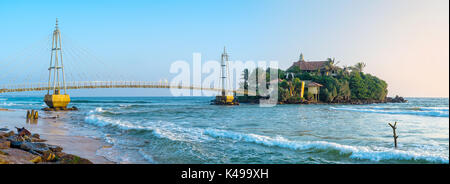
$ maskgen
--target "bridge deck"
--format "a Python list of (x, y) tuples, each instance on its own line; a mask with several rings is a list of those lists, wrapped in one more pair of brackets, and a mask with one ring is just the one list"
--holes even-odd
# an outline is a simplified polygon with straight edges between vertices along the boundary
[[(161, 82), (136, 81), (82, 81), (78, 82), (66, 82), (66, 89), (84, 89), (107, 88), (168, 88), (188, 89), (193, 90), (220, 91), (223, 89), (218, 88), (207, 88), (195, 86), (184, 86)], [(52, 89), (53, 87), (48, 88), (48, 83), (31, 83), (29, 84), (11, 85), (0, 87), (0, 93), (20, 92), (33, 91), (44, 91)], [(239, 90), (225, 90), (228, 92), (240, 94), (256, 95), (256, 92)]]

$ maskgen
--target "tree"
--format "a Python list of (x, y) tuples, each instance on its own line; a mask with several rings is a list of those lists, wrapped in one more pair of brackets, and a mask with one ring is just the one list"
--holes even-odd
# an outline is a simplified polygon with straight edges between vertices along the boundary
[(360, 73), (353, 73), (350, 79), (351, 98), (354, 99), (368, 99), (368, 94), (367, 96), (368, 91), (367, 87)]
[(339, 61), (337, 62), (336, 63), (335, 58), (328, 58), (326, 63), (324, 67), (325, 71), (328, 72), (334, 73), (338, 71), (340, 68), (336, 65), (340, 62)]
[(351, 67), (344, 65), (343, 67), (338, 69), (338, 76), (341, 78), (349, 76)]
[(248, 69), (244, 69), (243, 74), (244, 84), (243, 85), (244, 89), (248, 89), (248, 83), (249, 77), (249, 73)]
[(301, 73), (301, 70), (299, 66), (294, 66), (290, 68), (285, 72), (290, 73), (298, 74)]
[(294, 89), (294, 94), (295, 96), (299, 96), (299, 95), (301, 91), (301, 85), (302, 83), (299, 78), (296, 78), (292, 81)]
[(278, 69), (278, 78), (281, 79), (286, 79), (286, 72), (280, 69)]
[(354, 70), (358, 72), (363, 72), (364, 68), (366, 67), (366, 63), (362, 62), (357, 62), (359, 63), (356, 63), (353, 67)]
[(279, 84), (279, 86), (285, 89), (289, 87), (289, 85), (287, 81), (286, 80), (282, 80)]
[[(284, 103), (298, 103), (304, 100), (299, 97), (301, 86), (301, 80), (308, 80), (324, 85), (319, 89), (320, 101), (332, 103), (338, 102), (351, 102), (348, 100), (366, 100), (370, 101), (374, 100), (379, 101), (383, 101), (388, 93), (387, 88), (387, 83), (375, 76), (361, 72), (364, 68), (365, 64), (361, 62), (352, 67), (345, 66), (342, 68), (337, 67), (339, 75), (336, 77), (324, 75), (312, 75), (307, 72), (289, 73), (279, 69), (279, 73), (285, 73), (280, 76), (284, 76), (289, 79), (280, 78), (281, 81), (278, 84), (278, 90), (279, 102)], [(258, 88), (259, 84), (257, 79), (263, 77), (259, 75), (269, 71), (266, 71), (259, 68), (252, 71), (248, 70), (244, 71), (244, 84), (247, 79), (249, 89)], [(250, 97), (252, 96), (245, 96), (239, 99), (250, 101), (260, 100), (261, 96)], [(335, 63), (334, 59), (330, 59), (328, 67), (330, 70)], [(306, 98), (311, 99), (312, 95), (305, 89)], [(295, 71), (295, 67), (293, 67), (290, 71)], [(349, 73), (349, 68), (353, 69), (351, 73)]]

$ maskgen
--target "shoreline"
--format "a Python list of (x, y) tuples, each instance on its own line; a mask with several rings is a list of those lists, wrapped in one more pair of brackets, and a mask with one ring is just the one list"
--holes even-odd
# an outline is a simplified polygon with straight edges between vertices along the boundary
[[(368, 100), (357, 99), (339, 100), (331, 102), (314, 101), (304, 100), (289, 102), (291, 101), (278, 101), (277, 104), (278, 105), (290, 104), (307, 105), (311, 104), (316, 105), (364, 105), (377, 104), (398, 103), (406, 103), (409, 101), (399, 96), (394, 96), (396, 97), (387, 97), (383, 100), (379, 100), (367, 99)], [(262, 99), (269, 99), (261, 96), (259, 97), (251, 97), (251, 99), (248, 97), (241, 97), (239, 100), (240, 103), (251, 104), (259, 104), (259, 100)]]
[[(10, 134), (12, 130), (17, 136), (17, 132), (14, 127), (24, 127), (32, 133), (37, 135), (42, 142), (38, 143), (33, 141), (26, 142), (32, 144), (36, 143), (40, 144), (44, 143), (51, 147), (53, 146), (62, 148), (62, 154), (72, 155), (76, 158), (78, 157), (82, 160), (89, 160), (81, 163), (84, 164), (90, 162), (94, 164), (115, 164), (115, 162), (109, 160), (103, 156), (97, 155), (97, 151), (100, 149), (111, 146), (101, 139), (83, 136), (69, 134), (69, 130), (63, 127), (62, 125), (65, 121), (59, 121), (56, 119), (48, 119), (45, 115), (39, 118), (36, 123), (27, 123), (25, 118), (26, 110), (12, 110), (4, 109), (0, 111), (0, 135)], [(3, 150), (0, 146), (0, 151), (7, 154), (0, 154), (0, 161), (6, 157), (6, 160), (10, 159), (10, 163), (32, 164), (34, 162), (29, 162), (33, 154), (22, 150), (21, 148), (11, 146), (11, 141), (8, 141), (10, 146), (6, 146), (6, 137), (0, 136), (0, 143), (4, 143)], [(58, 163), (56, 162), (42, 162), (45, 163)]]

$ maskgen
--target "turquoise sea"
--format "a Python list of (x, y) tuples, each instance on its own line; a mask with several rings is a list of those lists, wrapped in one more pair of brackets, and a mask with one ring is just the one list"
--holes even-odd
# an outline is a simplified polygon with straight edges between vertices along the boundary
[[(40, 112), (42, 118), (59, 115), (58, 125), (69, 130), (70, 134), (98, 138), (109, 143), (113, 146), (97, 149), (97, 154), (117, 163), (233, 163), (330, 164), (353, 163), (359, 164), (398, 163), (449, 163), (449, 98), (407, 98), (408, 103), (398, 104), (344, 105), (278, 105), (274, 107), (262, 107), (258, 105), (242, 104), (238, 106), (218, 106), (210, 105), (211, 97), (72, 97), (71, 106), (76, 106), (81, 110), (76, 112)], [(27, 109), (42, 109), (45, 105), (41, 97), (9, 97), (0, 97), (0, 108), (6, 108), (25, 113)], [(388, 123), (398, 122), (399, 148), (394, 150), (392, 130)]]

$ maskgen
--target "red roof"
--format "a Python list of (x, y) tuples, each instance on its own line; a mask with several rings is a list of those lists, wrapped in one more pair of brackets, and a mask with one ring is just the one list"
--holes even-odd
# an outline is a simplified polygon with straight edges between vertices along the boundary
[(315, 82), (310, 82), (306, 85), (309, 87), (321, 87), (324, 86), (320, 84)]
[(301, 69), (299, 70), (306, 70), (313, 71), (321, 69), (323, 69), (327, 61), (297, 61), (299, 62), (294, 62), (292, 66), (289, 68), (295, 67), (293, 66), (297, 66)]

